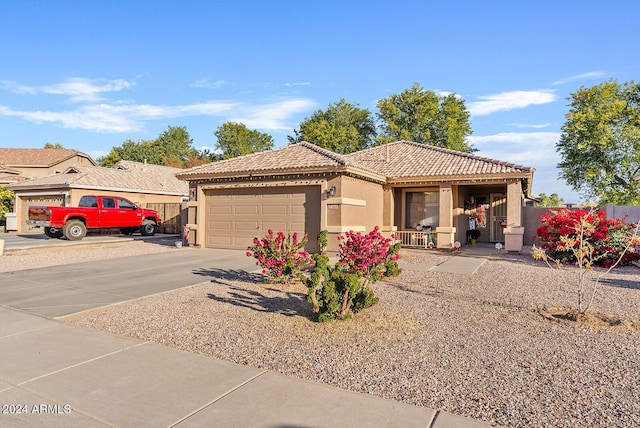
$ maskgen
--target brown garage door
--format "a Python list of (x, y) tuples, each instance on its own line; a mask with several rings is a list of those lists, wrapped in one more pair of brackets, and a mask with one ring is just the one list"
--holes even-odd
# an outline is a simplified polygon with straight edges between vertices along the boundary
[(28, 211), (30, 206), (63, 206), (64, 202), (64, 195), (42, 195), (40, 196), (24, 196), (20, 198), (21, 209), (18, 227), (18, 231), (26, 231), (30, 230), (30, 226), (25, 223), (28, 218)]
[(308, 233), (309, 239), (306, 249), (311, 252), (318, 251), (317, 236), (320, 230), (320, 186), (305, 187), (259, 188), (216, 190), (210, 190), (207, 194), (207, 214), (206, 247), (215, 248), (245, 249), (252, 244), (253, 238), (264, 236), (269, 229), (275, 231)]

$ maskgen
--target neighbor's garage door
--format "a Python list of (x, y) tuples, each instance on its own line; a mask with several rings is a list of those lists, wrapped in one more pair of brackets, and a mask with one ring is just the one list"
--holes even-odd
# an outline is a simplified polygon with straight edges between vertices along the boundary
[(25, 223), (28, 218), (28, 211), (30, 206), (63, 206), (64, 202), (64, 195), (42, 195), (40, 196), (24, 196), (20, 197), (21, 210), (18, 228), (19, 231), (26, 231), (31, 227)]
[(320, 230), (320, 186), (306, 187), (257, 188), (241, 189), (211, 190), (206, 192), (207, 209), (206, 247), (215, 248), (245, 249), (252, 244), (253, 238), (264, 236), (268, 230), (288, 232), (308, 233), (309, 240), (306, 249), (313, 252), (318, 251), (317, 236)]

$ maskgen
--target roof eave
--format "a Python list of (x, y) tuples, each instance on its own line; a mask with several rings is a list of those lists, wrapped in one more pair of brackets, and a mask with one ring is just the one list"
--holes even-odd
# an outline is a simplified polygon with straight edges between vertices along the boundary
[(276, 175), (299, 175), (331, 173), (340, 174), (349, 173), (360, 176), (386, 184), (386, 176), (367, 170), (351, 166), (337, 165), (335, 166), (310, 167), (298, 168), (274, 169), (265, 169), (216, 173), (206, 172), (195, 174), (176, 174), (176, 177), (185, 181), (193, 181), (211, 179), (227, 179), (234, 178), (239, 179), (253, 177), (264, 177)]

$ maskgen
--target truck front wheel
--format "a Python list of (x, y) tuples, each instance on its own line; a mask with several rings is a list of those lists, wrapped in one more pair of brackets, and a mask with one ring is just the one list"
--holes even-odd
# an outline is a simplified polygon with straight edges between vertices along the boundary
[(157, 224), (152, 220), (144, 220), (140, 228), (140, 231), (143, 236), (151, 236), (155, 234), (157, 230)]
[(64, 235), (62, 229), (50, 227), (45, 227), (44, 230), (45, 235), (50, 238), (60, 238)]
[(86, 234), (87, 230), (85, 225), (82, 221), (78, 220), (69, 220), (65, 225), (63, 231), (64, 235), (68, 240), (73, 241), (78, 241), (83, 239)]

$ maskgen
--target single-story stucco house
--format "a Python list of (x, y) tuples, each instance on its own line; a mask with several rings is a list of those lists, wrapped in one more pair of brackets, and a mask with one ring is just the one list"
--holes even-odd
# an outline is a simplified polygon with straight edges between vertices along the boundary
[(466, 243), (466, 231), (473, 227), (480, 230), (480, 242), (506, 242), (506, 250), (519, 251), (522, 246), (522, 207), (530, 192), (534, 168), (403, 140), (345, 155), (335, 153), (306, 142), (289, 145), (279, 149), (250, 154), (181, 171), (177, 176), (189, 183), (190, 194), (188, 224), (191, 230), (190, 242), (200, 247), (246, 249), (255, 237), (262, 237), (269, 230), (306, 232), (309, 237), (308, 251), (317, 251), (316, 236), (322, 229), (329, 232), (329, 251), (337, 251), (337, 236), (349, 230), (367, 232), (377, 226), (388, 236), (395, 232), (407, 243), (432, 242), (440, 248), (452, 248), (456, 241)]
[(15, 192), (15, 204), (14, 209), (17, 219), (17, 232), (23, 232), (31, 229), (26, 223), (29, 206), (38, 205), (63, 206), (76, 206), (83, 195), (115, 195), (124, 197), (139, 205), (144, 207), (148, 204), (179, 204), (188, 199), (188, 184), (175, 176), (182, 169), (129, 161), (120, 161), (111, 168), (88, 165), (72, 165), (61, 173), (14, 183), (6, 186)]

